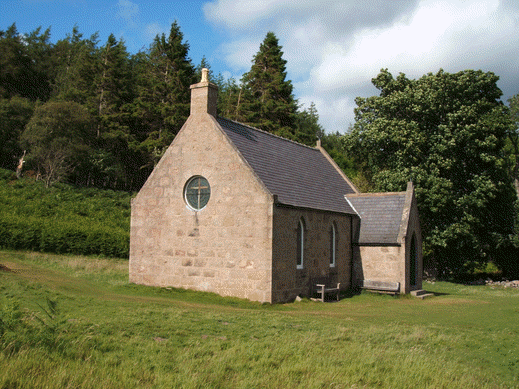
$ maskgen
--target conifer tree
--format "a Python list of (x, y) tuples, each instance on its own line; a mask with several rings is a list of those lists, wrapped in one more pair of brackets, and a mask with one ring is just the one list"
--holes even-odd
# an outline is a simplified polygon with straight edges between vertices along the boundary
[(243, 76), (243, 88), (240, 92), (239, 103), (236, 110), (238, 119), (263, 130), (292, 139), (297, 139), (294, 126), (297, 109), (297, 104), (292, 92), (293, 88), (290, 80), (286, 80), (286, 61), (282, 57), (283, 53), (277, 38), (273, 32), (268, 32), (263, 42), (260, 46), (259, 52), (254, 56), (251, 70)]
[(53, 60), (54, 46), (50, 41), (50, 27), (41, 34), (41, 27), (38, 27), (37, 29), (28, 34), (24, 34), (24, 41), (27, 54), (31, 60), (32, 74), (34, 89), (32, 94), (40, 101), (47, 101), (50, 97), (52, 89), (52, 84), (56, 76), (55, 70), (56, 64)]
[(94, 34), (88, 39), (84, 39), (77, 26), (73, 26), (73, 32), (64, 39), (57, 42), (54, 49), (53, 61), (57, 64), (57, 72), (52, 99), (63, 101), (72, 101), (89, 107), (91, 111), (95, 105), (95, 84), (94, 80), (96, 74), (98, 34)]
[(111, 127), (127, 127), (124, 121), (122, 110), (123, 106), (131, 101), (132, 97), (132, 89), (129, 56), (123, 41), (117, 41), (112, 33), (106, 43), (99, 51), (98, 60), (98, 69), (95, 81), (96, 91), (96, 113), (102, 121), (100, 128), (107, 130)]
[(113, 187), (124, 185), (132, 173), (128, 171), (129, 163), (132, 159), (128, 155), (128, 145), (132, 140), (129, 128), (130, 128), (131, 103), (134, 97), (133, 92), (130, 58), (123, 41), (117, 41), (112, 33), (105, 44), (98, 51), (97, 69), (95, 81), (96, 93), (94, 112), (97, 122), (96, 138), (98, 147), (93, 155), (95, 162), (93, 166), (93, 179), (97, 181), (96, 186), (100, 182)]
[(226, 80), (220, 74), (216, 81), (219, 88), (218, 93), (218, 102), (217, 106), (219, 115), (226, 118), (237, 121), (243, 120), (238, 116), (239, 112), (238, 111), (240, 107), (240, 100), (242, 88), (237, 84), (236, 80), (232, 77)]
[(215, 82), (213, 72), (209, 63), (207, 59), (203, 56), (201, 61), (199, 65), (196, 66), (195, 71), (195, 79), (198, 83), (201, 79), (202, 73), (202, 69), (205, 69), (204, 68), (208, 69), (208, 77), (209, 81), (214, 82)]
[(301, 143), (305, 144), (309, 146), (315, 146), (317, 139), (321, 139), (324, 135), (324, 130), (318, 121), (319, 117), (315, 103), (314, 105), (313, 101), (308, 109), (299, 110), (296, 115), (295, 125), (296, 129), (297, 141)]
[(0, 97), (9, 99), (16, 95), (27, 98), (34, 101), (42, 98), (41, 93), (42, 81), (37, 68), (38, 62), (38, 58), (34, 57), (28, 49), (28, 43), (26, 37), (22, 36), (18, 31), (14, 23), (5, 31), (0, 30)]
[(138, 80), (138, 91), (137, 106), (134, 114), (140, 118), (140, 146), (148, 152), (151, 157), (151, 167), (156, 164), (174, 138), (189, 115), (190, 105), (190, 85), (195, 83), (195, 69), (188, 55), (189, 44), (183, 41), (183, 35), (178, 24), (173, 22), (169, 35), (156, 36), (148, 52), (137, 58)]

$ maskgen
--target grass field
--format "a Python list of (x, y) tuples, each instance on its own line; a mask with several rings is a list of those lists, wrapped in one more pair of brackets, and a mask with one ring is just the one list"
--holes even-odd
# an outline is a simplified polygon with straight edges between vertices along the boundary
[(445, 283), (425, 284), (426, 289), (438, 295), (422, 301), (408, 296), (397, 297), (363, 294), (343, 298), (339, 303), (318, 303), (306, 300), (293, 304), (267, 305), (206, 293), (131, 285), (128, 281), (127, 261), (108, 259), (23, 252), (0, 251), (0, 388), (361, 388), (500, 388), (519, 387), (519, 290)]

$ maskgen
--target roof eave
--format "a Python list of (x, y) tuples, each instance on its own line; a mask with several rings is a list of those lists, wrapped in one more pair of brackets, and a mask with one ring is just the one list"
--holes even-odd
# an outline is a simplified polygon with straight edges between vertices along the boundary
[(353, 213), (345, 211), (344, 212), (335, 210), (316, 208), (291, 204), (287, 204), (285, 203), (279, 202), (278, 197), (277, 195), (274, 195), (274, 205), (277, 207), (296, 209), (305, 210), (316, 211), (328, 213), (338, 214), (342, 215), (355, 216), (360, 218), (358, 214), (354, 212)]

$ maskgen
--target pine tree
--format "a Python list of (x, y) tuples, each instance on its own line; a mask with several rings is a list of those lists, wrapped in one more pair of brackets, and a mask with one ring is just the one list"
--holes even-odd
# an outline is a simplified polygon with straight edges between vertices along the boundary
[(207, 59), (203, 56), (201, 61), (199, 65), (196, 66), (195, 73), (195, 80), (200, 81), (202, 74), (202, 69), (206, 68), (207, 70), (208, 68), (208, 77), (209, 81), (214, 82), (213, 78), (214, 78), (213, 72), (209, 63)]
[(129, 144), (132, 140), (130, 130), (131, 103), (134, 97), (133, 92), (130, 58), (123, 41), (118, 41), (111, 33), (105, 45), (98, 50), (97, 59), (97, 68), (95, 80), (96, 95), (95, 104), (93, 108), (94, 114), (97, 119), (97, 147), (92, 156), (93, 162), (91, 180), (98, 186), (110, 186), (115, 188), (122, 187), (126, 189), (132, 173), (129, 169), (132, 158), (128, 157), (129, 149)]
[(292, 92), (293, 88), (290, 80), (286, 80), (286, 61), (282, 57), (283, 53), (274, 32), (268, 32), (258, 52), (254, 57), (251, 70), (242, 77), (243, 86), (240, 90), (236, 110), (236, 120), (242, 120), (251, 125), (266, 131), (292, 139), (297, 139), (294, 127), (297, 109), (297, 104)]
[(138, 92), (137, 105), (134, 113), (139, 119), (139, 130), (140, 145), (151, 157), (149, 169), (156, 164), (174, 138), (189, 115), (190, 105), (190, 85), (195, 83), (195, 69), (188, 55), (189, 46), (187, 42), (183, 42), (183, 35), (178, 24), (173, 22), (168, 38), (164, 34), (156, 36), (148, 52), (137, 57), (138, 85)]
[(123, 106), (131, 101), (132, 97), (131, 72), (129, 56), (123, 41), (117, 41), (112, 33), (108, 38), (107, 43), (99, 50), (98, 59), (98, 69), (95, 81), (96, 91), (96, 112), (102, 123), (99, 127), (107, 131), (112, 127), (127, 127), (122, 110)]
[(220, 74), (215, 83), (218, 85), (218, 115), (232, 120), (239, 121), (243, 121), (238, 115), (237, 111), (239, 107), (241, 89), (234, 78), (230, 78), (225, 81)]
[(14, 23), (5, 31), (0, 30), (0, 97), (9, 99), (16, 95), (30, 99), (34, 101), (41, 97), (39, 95), (40, 89), (38, 73), (36, 67), (36, 59), (31, 56), (24, 37), (19, 33)]
[(50, 27), (41, 33), (41, 27), (39, 27), (31, 33), (24, 35), (24, 41), (27, 54), (31, 60), (34, 90), (33, 92), (37, 100), (43, 101), (47, 101), (51, 94), (52, 88), (52, 84), (56, 76), (55, 71), (56, 65), (53, 60), (54, 45), (50, 43)]
[(97, 47), (98, 41), (97, 34), (92, 35), (90, 39), (84, 39), (77, 26), (73, 26), (72, 34), (65, 39), (57, 42), (54, 49), (53, 61), (57, 64), (57, 72), (52, 99), (62, 101), (72, 101), (87, 106), (91, 112), (94, 111), (96, 91), (95, 90), (95, 78), (97, 71), (96, 67), (97, 63)]
[(317, 139), (321, 139), (324, 135), (324, 130), (318, 121), (319, 117), (317, 110), (313, 101), (308, 109), (299, 110), (296, 115), (296, 119), (295, 124), (297, 141), (301, 143), (305, 144), (309, 146), (315, 146)]

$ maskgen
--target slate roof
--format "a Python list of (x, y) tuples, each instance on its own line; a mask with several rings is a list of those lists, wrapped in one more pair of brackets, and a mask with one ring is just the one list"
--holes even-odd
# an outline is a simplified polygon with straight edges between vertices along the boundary
[(278, 202), (285, 205), (352, 214), (356, 214), (344, 197), (347, 194), (356, 193), (353, 189), (318, 149), (312, 148), (274, 135), (239, 123), (218, 117), (217, 120), (222, 129), (270, 192), (272, 194), (278, 196)]
[(348, 196), (348, 199), (355, 209), (361, 218), (360, 227), (359, 244), (386, 244), (390, 245), (395, 244), (399, 244), (398, 240), (402, 219), (404, 205), (406, 196), (406, 192), (401, 192), (397, 193), (385, 193), (363, 194)]

